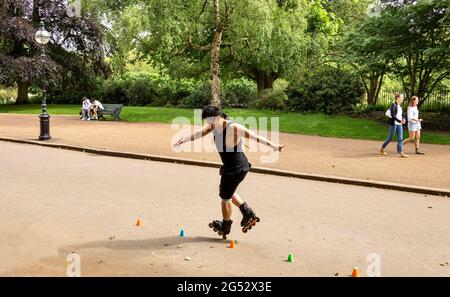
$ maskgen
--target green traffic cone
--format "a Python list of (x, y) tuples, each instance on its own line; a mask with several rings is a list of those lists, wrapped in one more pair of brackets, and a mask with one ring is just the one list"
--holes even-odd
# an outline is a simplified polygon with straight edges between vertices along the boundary
[(287, 262), (291, 262), (290, 263), (294, 262), (294, 256), (291, 254), (289, 254), (288, 257)]

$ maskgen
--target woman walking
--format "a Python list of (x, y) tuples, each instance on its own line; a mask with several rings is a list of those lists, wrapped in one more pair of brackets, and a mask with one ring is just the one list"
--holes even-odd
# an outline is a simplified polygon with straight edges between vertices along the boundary
[(419, 99), (417, 96), (413, 96), (409, 102), (408, 110), (407, 108), (408, 124), (409, 138), (404, 141), (403, 144), (404, 145), (408, 143), (415, 143), (415, 153), (421, 155), (425, 155), (420, 150), (420, 145), (421, 129), (422, 129), (421, 125), (422, 119), (419, 119), (419, 111), (418, 109)]
[(394, 135), (397, 134), (397, 151), (400, 157), (407, 158), (409, 157), (404, 153), (403, 148), (403, 126), (406, 122), (402, 115), (402, 109), (401, 105), (403, 102), (404, 98), (402, 94), (396, 92), (395, 97), (395, 101), (391, 104), (390, 108), (389, 129), (389, 134), (387, 139), (382, 145), (380, 149), (380, 155), (387, 155), (385, 149), (389, 143), (393, 140)]

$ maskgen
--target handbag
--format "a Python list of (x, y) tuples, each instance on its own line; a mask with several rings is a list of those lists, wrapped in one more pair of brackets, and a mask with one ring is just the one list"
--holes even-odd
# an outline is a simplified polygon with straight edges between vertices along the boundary
[(388, 118), (392, 118), (390, 107), (386, 112), (385, 114)]

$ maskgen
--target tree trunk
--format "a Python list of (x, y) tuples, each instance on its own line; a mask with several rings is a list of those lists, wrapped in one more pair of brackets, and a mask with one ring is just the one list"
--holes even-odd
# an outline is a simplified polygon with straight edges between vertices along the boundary
[(383, 85), (383, 82), (385, 74), (384, 71), (380, 76), (378, 83), (377, 91), (376, 91), (374, 99), (374, 103), (372, 104), (376, 105), (379, 97), (379, 95)]
[(32, 18), (32, 22), (36, 27), (39, 24), (40, 20), (39, 9), (39, 5), (38, 1), (34, 0), (33, 3)]
[(212, 100), (211, 104), (220, 108), (221, 108), (220, 89), (220, 49), (222, 41), (222, 37), (223, 29), (221, 22), (220, 15), (220, 0), (215, 0), (214, 3), (215, 15), (216, 27), (211, 49), (211, 82)]
[(378, 83), (378, 78), (371, 78), (369, 82), (368, 98), (368, 104), (371, 105), (375, 104), (375, 95), (377, 91)]
[(220, 48), (222, 32), (216, 31), (211, 51), (211, 80), (212, 100), (211, 104), (216, 106), (220, 108), (221, 106), (220, 91), (221, 93), (220, 86), (220, 60), (219, 62), (220, 56)]
[(379, 73), (373, 72), (371, 76), (369, 78), (369, 86), (366, 85), (368, 84), (365, 84), (367, 95), (367, 103), (370, 105), (376, 105), (381, 89), (383, 83), (384, 73)]
[(261, 97), (267, 90), (272, 91), (273, 91), (273, 86), (275, 81), (277, 77), (278, 76), (272, 73), (267, 73), (260, 71), (255, 71), (254, 76), (255, 79), (257, 84), (257, 90), (258, 98), (262, 98)]
[(18, 82), (17, 83), (18, 89), (18, 93), (15, 104), (28, 104), (30, 103), (28, 97), (28, 89), (30, 85), (28, 83)]
[[(426, 89), (429, 84), (429, 81), (426, 79), (424, 79), (419, 81), (419, 86), (417, 92), (415, 93), (414, 94), (419, 97), (419, 108), (423, 104), (428, 96), (427, 94)], [(427, 93), (429, 94), (431, 94), (432, 90)]]

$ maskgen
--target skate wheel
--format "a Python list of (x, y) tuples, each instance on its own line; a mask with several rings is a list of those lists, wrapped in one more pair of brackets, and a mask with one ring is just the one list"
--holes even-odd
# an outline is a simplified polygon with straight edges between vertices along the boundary
[(212, 228), (213, 228), (213, 227), (212, 223), (209, 223), (209, 227)]
[(256, 221), (255, 220), (252, 224), (252, 226), (255, 226), (256, 225)]
[(260, 218), (257, 217), (256, 220), (256, 222), (260, 222)]
[(219, 231), (217, 229), (213, 228), (213, 231), (215, 232)]
[(245, 228), (244, 228), (241, 230), (245, 233), (247, 233), (249, 231)]
[(224, 235), (222, 237), (224, 240), (228, 238), (226, 237), (228, 236)]
[(250, 226), (249, 225), (248, 230), (251, 230), (252, 228), (252, 226)]

